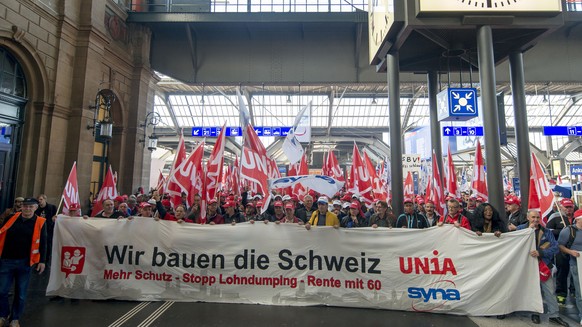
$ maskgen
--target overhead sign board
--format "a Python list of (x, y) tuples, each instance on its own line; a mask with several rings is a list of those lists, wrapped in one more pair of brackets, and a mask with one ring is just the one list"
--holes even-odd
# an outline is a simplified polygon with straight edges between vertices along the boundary
[(543, 135), (548, 136), (582, 136), (582, 126), (543, 126)]
[(576, 165), (574, 166), (570, 166), (571, 175), (582, 175), (582, 165)]
[[(287, 135), (292, 127), (259, 127), (255, 126), (254, 129), (258, 136), (264, 136), (283, 137)], [(196, 137), (217, 137), (222, 127), (217, 126), (215, 127), (201, 127), (197, 126), (192, 128), (191, 136)], [(242, 136), (242, 128), (237, 126), (232, 127), (226, 127), (226, 136), (231, 137)]]
[(439, 93), (437, 97), (438, 121), (464, 121), (472, 119), (478, 116), (477, 99), (477, 92), (475, 88), (447, 88)]
[(484, 132), (483, 127), (477, 126), (444, 126), (443, 129), (443, 136), (450, 136), (448, 137), (457, 136), (483, 136)]

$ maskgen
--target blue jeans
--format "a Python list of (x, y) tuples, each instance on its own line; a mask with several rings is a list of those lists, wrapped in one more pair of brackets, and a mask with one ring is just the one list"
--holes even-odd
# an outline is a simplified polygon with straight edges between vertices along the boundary
[[(32, 270), (28, 259), (0, 259), (0, 317), (8, 318), (9, 312), (10, 314), (11, 320), (18, 320), (24, 310), (31, 270)], [(15, 287), (14, 298), (11, 313), (9, 303), (8, 294), (11, 288), (13, 281), (15, 281)]]

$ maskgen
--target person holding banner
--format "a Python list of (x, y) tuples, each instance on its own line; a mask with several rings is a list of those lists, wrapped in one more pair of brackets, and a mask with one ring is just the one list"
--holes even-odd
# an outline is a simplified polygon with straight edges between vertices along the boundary
[(377, 202), (376, 207), (377, 212), (371, 216), (369, 222), (369, 226), (373, 228), (384, 227), (392, 228), (392, 227), (396, 226), (396, 217), (392, 213), (389, 208), (388, 203), (385, 201), (381, 200)]
[(453, 224), (457, 227), (462, 227), (471, 230), (470, 222), (467, 218), (460, 213), (461, 207), (460, 209), (460, 204), (458, 200), (454, 198), (452, 198), (447, 201), (448, 212), (445, 216), (440, 218), (438, 226), (442, 226), (444, 224)]
[[(193, 221), (187, 218), (187, 210), (185, 205), (181, 204), (177, 205), (174, 210), (174, 216), (166, 211), (160, 200), (159, 192), (155, 191), (151, 197), (156, 201), (156, 208), (158, 212), (161, 219), (166, 220), (175, 221), (179, 223), (187, 222), (189, 223), (193, 223)], [(147, 203), (146, 201), (142, 203)]]
[(354, 201), (349, 205), (349, 211), (348, 215), (343, 218), (341, 222), (341, 227), (347, 228), (366, 227), (368, 226), (368, 222), (362, 214), (361, 214), (358, 202)]
[(573, 224), (565, 228), (560, 232), (558, 240), (559, 248), (562, 253), (568, 256), (569, 264), (569, 270), (573, 278), (573, 283), (575, 288), (576, 304), (581, 326), (582, 324), (582, 295), (579, 272), (577, 262), (580, 257), (580, 252), (582, 252), (582, 228), (582, 210), (577, 210), (573, 215), (574, 220)]
[(397, 228), (412, 228), (421, 229), (430, 227), (426, 218), (420, 213), (415, 211), (413, 200), (410, 198), (404, 198), (404, 212), (397, 218), (396, 225)]
[(277, 224), (282, 223), (295, 223), (300, 225), (304, 224), (303, 223), (299, 218), (294, 215), (295, 209), (294, 204), (290, 202), (285, 204), (285, 216), (281, 219), (276, 221)]
[(304, 196), (303, 201), (303, 206), (297, 210), (297, 217), (306, 223), (307, 223), (314, 212), (318, 210), (316, 206), (314, 206), (314, 201), (312, 196), (308, 194)]
[(318, 206), (318, 210), (314, 212), (308, 222), (305, 226), (308, 231), (311, 227), (311, 225), (320, 226), (332, 226), (335, 228), (339, 228), (340, 223), (336, 215), (328, 210), (329, 206), (328, 199), (322, 196), (318, 198), (317, 204)]
[[(517, 227), (517, 231), (527, 228), (533, 228), (535, 235), (535, 239), (536, 249), (530, 252), (530, 256), (541, 261), (551, 270), (553, 256), (559, 252), (558, 244), (551, 230), (545, 228), (540, 225), (541, 217), (540, 212), (536, 210), (531, 210), (527, 212), (527, 218), (528, 222)], [(540, 280), (540, 283), (543, 305), (548, 308), (546, 313), (549, 317), (549, 321), (559, 325), (568, 327), (570, 325), (559, 317), (559, 308), (558, 303), (554, 295), (555, 289), (555, 283), (550, 272), (546, 281)], [(541, 320), (539, 314), (532, 314), (531, 318), (533, 323), (540, 324)]]
[(218, 204), (217, 199), (210, 199), (208, 202), (207, 206), (206, 223), (211, 225), (218, 224), (224, 224), (224, 220), (223, 216), (218, 213)]
[(495, 237), (500, 237), (502, 232), (502, 227), (503, 223), (497, 211), (491, 204), (487, 203), (483, 203), (477, 207), (474, 213), (473, 230), (478, 236), (482, 236), (483, 233), (494, 233)]
[(433, 201), (428, 199), (425, 205), (425, 216), (427, 220), (429, 228), (430, 227), (436, 226), (439, 220), (440, 220), (440, 216), (435, 210), (435, 205)]
[[(551, 229), (555, 238), (558, 238), (562, 230), (573, 224), (574, 206), (573, 202), (569, 199), (564, 198), (558, 204), (559, 211), (551, 215), (546, 225), (546, 228)], [(569, 261), (569, 257), (561, 252), (555, 255), (555, 261), (557, 270), (556, 277), (556, 294), (559, 304), (566, 304), (566, 299), (568, 292)]]
[(227, 201), (224, 206), (225, 210), (224, 218), (225, 224), (234, 224), (238, 223), (247, 222), (246, 221), (243, 215), (235, 210), (236, 203), (232, 201)]
[[(46, 242), (47, 236), (45, 218), (37, 216), (34, 212), (38, 207), (38, 200), (34, 198), (25, 198), (23, 202), (22, 211), (15, 214), (2, 223), (0, 230), (0, 326), (4, 326), (8, 322), (9, 314), (12, 321), (10, 326), (19, 326), (19, 319), (24, 309), (32, 266), (37, 265), (36, 270), (40, 273), (44, 272), (46, 259)], [(9, 294), (13, 284), (15, 282), (13, 307), (10, 311)]]
[(124, 217), (122, 213), (114, 209), (114, 204), (113, 200), (109, 199), (106, 199), (102, 201), (102, 205), (103, 209), (102, 211), (95, 215), (95, 217), (100, 218), (109, 218), (113, 219), (122, 218)]

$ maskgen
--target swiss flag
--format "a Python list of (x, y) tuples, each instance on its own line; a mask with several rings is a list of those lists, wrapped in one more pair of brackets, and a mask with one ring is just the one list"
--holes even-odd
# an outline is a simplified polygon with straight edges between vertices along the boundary
[(118, 196), (118, 194), (113, 176), (113, 172), (110, 164), (100, 191), (97, 197), (92, 210), (91, 215), (93, 217), (99, 213), (102, 209), (102, 201), (108, 199), (112, 200)]
[(539, 208), (542, 218), (548, 215), (552, 209), (554, 197), (544, 170), (534, 153), (532, 151), (532, 160), (530, 181), (529, 200), (528, 208), (535, 209)]
[[(300, 161), (294, 164), (290, 164), (289, 169), (288, 176), (294, 176), (307, 175), (309, 174), (306, 155), (304, 153)], [(289, 195), (294, 194), (299, 198), (299, 200), (303, 201), (304, 196), (307, 195), (308, 191), (301, 183), (297, 183), (297, 184), (289, 188), (287, 192)]]
[(77, 175), (76, 164), (76, 160), (73, 165), (63, 191), (62, 197), (63, 201), (63, 213), (67, 214), (71, 205), (76, 204), (80, 209), (79, 192)]
[(408, 173), (404, 183), (404, 192), (403, 194), (405, 198), (409, 198), (414, 199), (414, 187), (412, 174), (409, 170)]
[(486, 183), (485, 169), (484, 158), (483, 160), (481, 145), (478, 139), (475, 152), (475, 159), (473, 169), (472, 189), (475, 196), (479, 196), (483, 198), (487, 203), (488, 199), (487, 182)]

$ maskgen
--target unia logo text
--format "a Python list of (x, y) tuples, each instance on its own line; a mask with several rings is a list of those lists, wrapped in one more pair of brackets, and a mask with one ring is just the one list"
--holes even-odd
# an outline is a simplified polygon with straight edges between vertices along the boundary
[(67, 278), (70, 274), (80, 274), (82, 273), (85, 261), (86, 248), (84, 247), (63, 246), (61, 250), (61, 272), (65, 273)]

